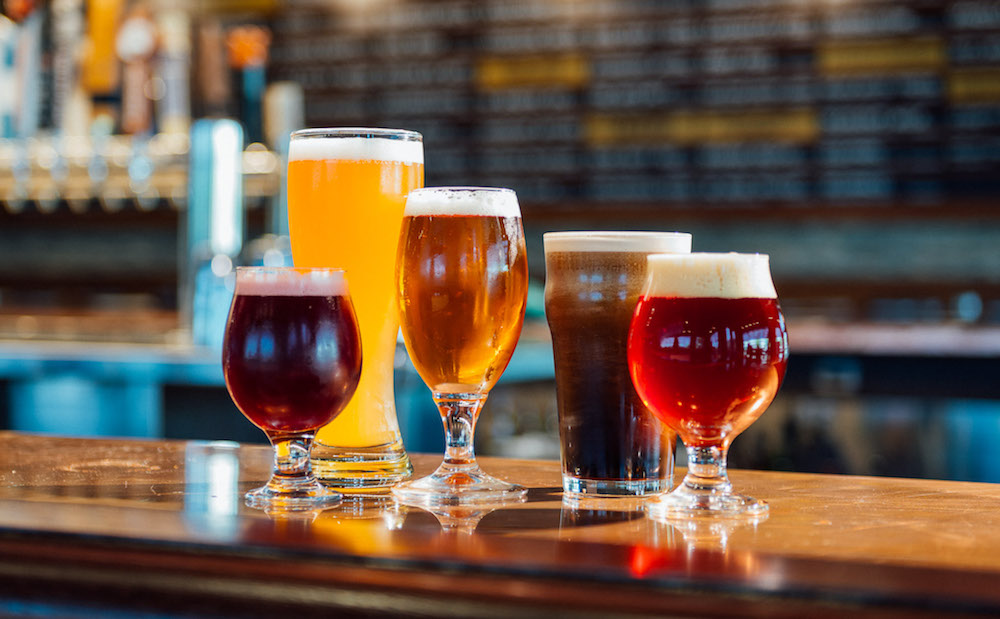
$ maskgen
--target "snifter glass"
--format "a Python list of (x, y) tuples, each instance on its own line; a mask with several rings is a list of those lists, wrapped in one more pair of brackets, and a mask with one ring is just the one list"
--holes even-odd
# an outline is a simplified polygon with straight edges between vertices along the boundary
[(628, 348), (629, 372), (640, 396), (658, 418), (676, 431), (688, 449), (688, 472), (680, 486), (646, 507), (653, 518), (667, 519), (697, 515), (722, 516), (765, 516), (769, 509), (764, 501), (734, 493), (726, 471), (727, 451), (733, 439), (761, 415), (777, 393), (785, 372), (788, 356), (787, 332), (770, 274), (768, 256), (760, 254), (723, 254), (699, 253), (686, 255), (653, 255), (648, 258), (647, 282), (630, 324)]
[(341, 494), (320, 484), (311, 471), (310, 454), (316, 430), (335, 419), (353, 395), (360, 379), (362, 358), (359, 331), (344, 272), (338, 269), (309, 269), (262, 267), (248, 268), (237, 268), (236, 286), (224, 337), (222, 365), (227, 389), (240, 411), (266, 434), (274, 449), (273, 478), (264, 486), (246, 493), (246, 504), (269, 511), (322, 509), (341, 502)]
[(525, 488), (491, 477), (481, 470), (475, 458), (473, 444), (475, 425), (488, 394), (508, 364), (522, 329), (528, 285), (527, 262), (520, 210), (513, 190), (496, 188), (429, 188), (412, 191), (407, 201), (398, 248), (396, 274), (398, 303), (403, 337), (413, 365), (431, 391), (444, 423), (446, 446), (444, 461), (431, 476), (394, 486), (392, 492), (401, 502), (454, 505), (522, 500)]

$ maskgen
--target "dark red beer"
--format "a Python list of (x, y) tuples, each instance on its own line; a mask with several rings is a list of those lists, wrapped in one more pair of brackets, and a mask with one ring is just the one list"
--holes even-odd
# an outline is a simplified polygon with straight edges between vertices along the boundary
[(629, 370), (638, 393), (653, 413), (677, 432), (688, 447), (729, 445), (731, 440), (760, 416), (778, 391), (786, 369), (788, 354), (787, 333), (777, 298), (678, 298), (647, 296), (641, 299), (634, 314), (628, 345)]
[(249, 420), (269, 434), (300, 433), (317, 429), (335, 418), (354, 394), (360, 375), (362, 357), (357, 322), (351, 303), (345, 296), (305, 294), (298, 295), (241, 294), (239, 286), (231, 308), (223, 351), (223, 366), (227, 388), (237, 406)]

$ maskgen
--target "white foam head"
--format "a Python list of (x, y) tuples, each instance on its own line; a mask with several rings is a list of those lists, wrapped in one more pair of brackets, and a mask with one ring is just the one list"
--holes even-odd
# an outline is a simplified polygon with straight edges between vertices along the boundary
[(543, 235), (544, 253), (565, 252), (634, 252), (657, 253), (691, 253), (691, 234), (679, 232), (613, 231), (568, 231), (566, 232), (548, 232)]
[(344, 271), (340, 269), (310, 269), (287, 267), (237, 267), (236, 293), (245, 296), (346, 296), (348, 292), (347, 280)]
[(419, 133), (399, 130), (359, 128), (339, 128), (337, 129), (309, 129), (293, 132), (289, 147), (289, 161), (325, 160), (378, 161), (397, 162), (415, 164), (423, 164), (424, 160), (422, 139)]
[(520, 209), (515, 192), (509, 189), (486, 187), (434, 187), (417, 189), (411, 192), (407, 198), (404, 216), (435, 215), (460, 215), (510, 217), (520, 217)]
[(693, 253), (689, 254), (654, 254), (647, 258), (647, 283), (644, 296), (682, 298), (777, 298), (776, 292), (770, 275), (768, 254), (712, 253)]

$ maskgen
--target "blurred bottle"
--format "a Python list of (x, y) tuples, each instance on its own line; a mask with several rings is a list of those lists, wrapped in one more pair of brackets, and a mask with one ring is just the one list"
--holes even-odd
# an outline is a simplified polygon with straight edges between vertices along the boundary
[(86, 9), (86, 36), (80, 72), (82, 86), (93, 96), (114, 96), (119, 86), (119, 61), (116, 55), (115, 46), (116, 31), (122, 12), (122, 0), (87, 0)]
[(6, 86), (0, 90), (0, 138), (8, 139), (16, 136), (17, 87), (16, 55), (18, 36), (18, 28), (13, 22), (5, 17), (0, 16), (0, 83)]
[(191, 115), (189, 73), (191, 50), (190, 21), (186, 13), (180, 10), (167, 9), (159, 13), (156, 19), (160, 35), (160, 51), (156, 66), (156, 76), (154, 80), (162, 90), (158, 101), (157, 112), (157, 123), (159, 131), (166, 133), (187, 133), (190, 127)]
[(202, 119), (192, 124), (187, 218), (182, 233), (186, 239), (180, 295), (183, 319), (190, 325), (193, 343), (221, 349), (227, 315), (233, 291), (235, 259), (241, 252), (243, 241), (243, 184), (242, 171), (243, 131), (236, 121), (228, 119)]
[(245, 129), (247, 141), (251, 143), (263, 141), (263, 129), (262, 106), (266, 84), (266, 64), (271, 37), (269, 31), (261, 26), (245, 25), (231, 29), (226, 37), (229, 65), (234, 69), (238, 94), (238, 115)]
[(122, 105), (120, 126), (123, 133), (135, 135), (146, 135), (152, 132), (153, 124), (152, 101), (148, 94), (147, 88), (152, 76), (152, 60), (157, 47), (157, 31), (149, 10), (138, 4), (129, 11), (117, 32), (115, 44), (116, 53), (123, 64), (122, 77)]
[(287, 160), (291, 132), (305, 127), (305, 117), (304, 95), (301, 85), (295, 82), (276, 82), (269, 85), (264, 96), (263, 115), (263, 127), (266, 143), (278, 156), (278, 173), (280, 178), (278, 192), (271, 200), (268, 221), (269, 232), (278, 237), (279, 243), (288, 238), (287, 205)]
[(197, 99), (200, 107), (198, 114), (203, 117), (220, 117), (234, 114), (235, 110), (231, 108), (231, 91), (226, 60), (224, 33), (218, 19), (206, 18), (200, 22), (197, 33), (197, 57), (195, 65), (196, 69)]

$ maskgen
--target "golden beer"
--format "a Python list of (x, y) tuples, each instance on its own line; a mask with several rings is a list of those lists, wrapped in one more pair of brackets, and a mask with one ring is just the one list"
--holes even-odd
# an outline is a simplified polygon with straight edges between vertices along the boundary
[(363, 352), (363, 370), (356, 394), (340, 416), (319, 431), (313, 454), (316, 475), (339, 486), (364, 488), (390, 485), (408, 475), (411, 469), (402, 444), (394, 407), (393, 364), (398, 328), (393, 278), (395, 255), (405, 201), (410, 191), (423, 185), (423, 149), (419, 133), (379, 129), (311, 129), (293, 133), (289, 152), (288, 179), (288, 217), (294, 265), (345, 268), (360, 326)]
[(431, 390), (445, 425), (445, 460), (432, 475), (392, 487), (393, 494), (404, 503), (456, 505), (524, 500), (525, 488), (487, 475), (478, 467), (473, 448), (475, 423), (488, 394), (509, 363), (522, 328), (528, 285), (527, 263), (520, 209), (513, 191), (494, 188), (430, 188), (413, 191), (408, 199), (397, 254), (396, 282), (403, 339), (416, 370)]
[(400, 316), (405, 340), (415, 368), (433, 392), (483, 393), (491, 389), (508, 364), (522, 328), (527, 288), (527, 265), (521, 218), (496, 215), (447, 215), (410, 215), (404, 218), (399, 254)]

